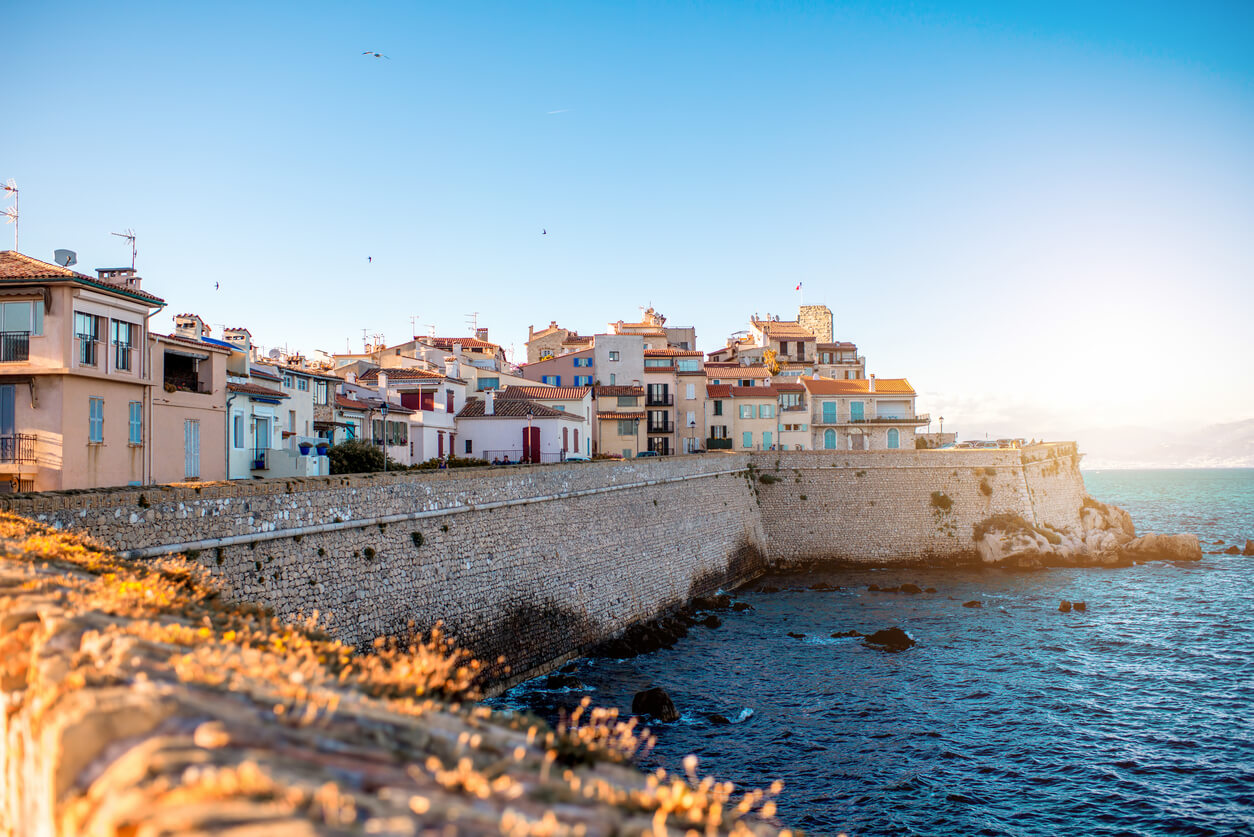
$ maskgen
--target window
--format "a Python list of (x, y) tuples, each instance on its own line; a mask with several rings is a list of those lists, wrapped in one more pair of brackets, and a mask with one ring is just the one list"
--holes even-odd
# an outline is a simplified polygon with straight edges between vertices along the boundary
[(691, 411), (687, 411), (686, 416), (686, 423), (688, 427), (695, 427), (695, 412)]
[(79, 364), (83, 366), (96, 366), (98, 361), (99, 318), (93, 315), (76, 312), (74, 316), (76, 338), (79, 340), (79, 351), (78, 356)]
[(739, 417), (742, 419), (752, 419), (754, 416), (754, 409), (753, 405), (745, 405), (741, 404), (739, 411)]
[(561, 386), (561, 375), (548, 375), (542, 376), (541, 382), (544, 384), (556, 386)]
[(306, 378), (298, 378), (296, 381), (298, 391), (308, 391), (309, 387), (309, 380)]
[(293, 376), (285, 373), (282, 378), (282, 387), (290, 389), (293, 387), (294, 381)]
[(576, 375), (574, 378), (574, 386), (592, 386), (592, 375), (582, 376)]
[(319, 380), (314, 382), (314, 404), (324, 405), (328, 403), (328, 382)]
[(27, 333), (35, 335), (43, 335), (43, 323), (44, 305), (42, 301), (7, 302), (0, 305), (0, 331), (8, 333)]
[(361, 437), (361, 419), (346, 419), (345, 436), (346, 440), (355, 440)]
[(801, 394), (792, 392), (780, 393), (780, 402), (782, 407), (786, 408), (800, 406), (801, 400)]
[(615, 361), (615, 362), (620, 360), (620, 353), (617, 351), (609, 351), (608, 356), (609, 361)]
[(710, 438), (715, 439), (729, 439), (729, 432), (726, 425), (712, 425), (710, 428)]
[(469, 455), (469, 454), (473, 453), (473, 441), (470, 439), (466, 439), (464, 443), (464, 453)]
[(620, 419), (618, 422), (618, 435), (621, 437), (633, 437), (637, 435), (638, 429), (638, 420), (624, 420)]
[(741, 379), (738, 383), (739, 386), (743, 386), (745, 387), (750, 386), (754, 383), (752, 379)]
[(824, 449), (828, 450), (832, 450), (836, 449), (836, 436), (835, 431), (829, 428), (824, 433)]
[(481, 377), (477, 379), (476, 386), (476, 391), (494, 390), (499, 388), (499, 378)]
[(762, 443), (764, 449), (768, 449), (772, 447), (772, 440), (773, 436), (772, 432), (768, 431), (764, 431), (762, 435)]
[(451, 414), (455, 412), (455, 398), (454, 391), (450, 389), (445, 389), (445, 408), (446, 412)]
[(103, 398), (97, 397), (89, 397), (89, 443), (103, 443), (103, 425), (104, 419), (103, 410), (104, 402)]
[(749, 430), (742, 433), (742, 448), (751, 448), (753, 445), (753, 434)]
[(131, 358), (133, 343), (133, 333), (136, 329), (134, 325), (125, 321), (112, 320), (111, 325), (111, 341), (115, 350), (114, 369), (124, 371), (131, 369)]
[(130, 445), (142, 445), (143, 441), (142, 414), (142, 403), (138, 401), (130, 401), (129, 406), (128, 441)]
[(774, 417), (775, 413), (774, 405), (764, 404), (765, 405), (760, 405), (758, 414), (759, 418), (768, 419)]
[(540, 348), (539, 360), (544, 360), (552, 358), (554, 355), (553, 349), (549, 348)]
[(720, 399), (713, 402), (713, 416), (723, 416), (723, 403)]
[(836, 402), (832, 401), (826, 401), (822, 403), (822, 421), (826, 424), (832, 424), (836, 423)]
[(185, 478), (197, 480), (200, 476), (200, 420), (185, 420)]
[(232, 427), (233, 447), (236, 449), (245, 449), (244, 419), (242, 413), (236, 411), (233, 415)]
[(617, 406), (622, 407), (635, 407), (639, 405), (639, 396), (617, 396)]
[(645, 358), (644, 363), (645, 368), (670, 368), (674, 366), (674, 361), (668, 357), (662, 357), (658, 358)]
[(616, 381), (616, 374), (611, 372), (610, 377), (610, 386), (615, 385)]
[(677, 370), (683, 372), (693, 372), (700, 371), (699, 360), (695, 358), (680, 358), (677, 362)]
[(899, 449), (899, 431), (895, 428), (889, 428), (887, 435), (887, 447), (890, 449)]
[(577, 357), (573, 359), (575, 367), (580, 367), (589, 368), (593, 366), (593, 359), (590, 357)]
[(685, 396), (687, 400), (691, 400), (695, 399), (696, 395), (695, 390), (695, 384), (690, 383), (686, 385)]

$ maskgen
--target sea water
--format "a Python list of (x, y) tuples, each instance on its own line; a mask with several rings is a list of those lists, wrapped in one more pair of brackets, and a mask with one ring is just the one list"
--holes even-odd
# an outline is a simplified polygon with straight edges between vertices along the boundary
[[(678, 769), (684, 754), (695, 753), (703, 771), (745, 787), (762, 787), (780, 778), (779, 820), (815, 833), (1043, 835), (1048, 833), (1254, 835), (1254, 557), (1207, 554), (1201, 562), (1159, 562), (1118, 569), (1056, 569), (1039, 572), (867, 569), (767, 580), (781, 591), (738, 593), (754, 610), (723, 613), (719, 629), (696, 627), (673, 648), (628, 660), (582, 660), (575, 669), (584, 689), (546, 690), (542, 678), (520, 685), (496, 701), (497, 706), (523, 708), (551, 717), (590, 694), (595, 704), (629, 709), (633, 693), (656, 684), (667, 689), (683, 716), (676, 723), (650, 724), (659, 741), (640, 766)], [(1140, 531), (1197, 532), (1207, 553), (1254, 538), (1254, 469), (1226, 470), (1089, 472), (1083, 475), (1091, 495), (1129, 509)], [(831, 638), (840, 630), (872, 631), (894, 625), (905, 628), (919, 645), (898, 655), (867, 648), (859, 638)], [(906, 582), (937, 589), (933, 594), (905, 595), (868, 592), (868, 585), (893, 586)], [(1063, 600), (1086, 602), (1087, 612), (1058, 612)], [(842, 587), (835, 591), (809, 590), (817, 581)]]

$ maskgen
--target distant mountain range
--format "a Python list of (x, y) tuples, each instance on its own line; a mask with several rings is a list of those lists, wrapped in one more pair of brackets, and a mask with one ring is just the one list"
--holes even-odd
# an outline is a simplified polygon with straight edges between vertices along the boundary
[(1209, 425), (1189, 430), (1172, 430), (1135, 426), (1077, 431), (1074, 435), (1082, 452), (1086, 454), (1082, 464), (1085, 469), (1122, 468), (1189, 468), (1254, 467), (1254, 418), (1233, 422)]

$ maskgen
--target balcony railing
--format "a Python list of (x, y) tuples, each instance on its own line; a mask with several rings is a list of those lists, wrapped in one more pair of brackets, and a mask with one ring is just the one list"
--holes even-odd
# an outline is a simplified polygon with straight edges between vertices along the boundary
[(179, 375), (166, 373), (163, 380), (164, 388), (168, 391), (178, 391), (202, 394), (210, 394), (212, 390), (208, 384), (202, 382), (194, 375)]
[(0, 362), (21, 362), (29, 359), (29, 341), (30, 333), (26, 331), (8, 331), (0, 333)]
[(732, 449), (733, 445), (731, 438), (708, 438), (706, 442), (707, 450)]
[(101, 355), (100, 349), (101, 341), (78, 336), (80, 337), (76, 337), (78, 365), (84, 367), (96, 367), (100, 365)]
[(0, 435), (0, 463), (36, 463), (36, 452), (37, 436), (33, 434), (13, 434), (9, 435)]
[(268, 470), (269, 456), (269, 449), (255, 449), (252, 453), (251, 470)]
[(672, 406), (674, 403), (674, 394), (668, 392), (659, 394), (655, 393), (651, 393), (646, 396), (646, 406)]
[(659, 421), (651, 421), (647, 423), (647, 433), (652, 434), (666, 434), (673, 433), (675, 429), (675, 422), (668, 420), (663, 422)]
[(930, 422), (930, 416), (927, 414), (896, 417), (866, 417), (858, 419), (851, 418), (846, 421), (850, 424), (900, 424), (904, 423), (919, 424), (924, 424)]
[(120, 371), (131, 371), (132, 347), (128, 345), (114, 343), (115, 352), (114, 359), (114, 369)]
[[(531, 464), (523, 460), (523, 451), (519, 449), (511, 449), (509, 450), (485, 450), (480, 453), (467, 455), (482, 459), (492, 464), (506, 464), (508, 458), (508, 464)], [(563, 452), (541, 452), (533, 454), (539, 464), (550, 464), (563, 461), (567, 454)]]

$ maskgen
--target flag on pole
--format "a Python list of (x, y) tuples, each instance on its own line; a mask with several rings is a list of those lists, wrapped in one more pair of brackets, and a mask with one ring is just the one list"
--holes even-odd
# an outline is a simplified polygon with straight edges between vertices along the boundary
[(800, 291), (802, 288), (802, 283), (798, 283), (798, 284), (795, 289), (796, 290)]

